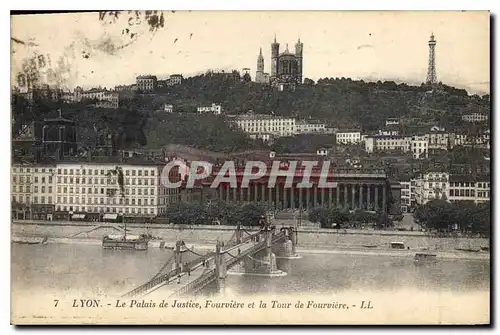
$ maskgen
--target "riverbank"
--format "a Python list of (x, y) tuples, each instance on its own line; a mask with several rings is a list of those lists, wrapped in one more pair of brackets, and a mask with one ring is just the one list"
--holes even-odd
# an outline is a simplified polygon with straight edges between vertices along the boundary
[[(455, 249), (478, 249), (489, 245), (489, 240), (481, 238), (432, 238), (420, 233), (408, 232), (372, 231), (340, 231), (329, 229), (299, 229), (297, 252), (303, 253), (343, 253), (369, 255), (413, 256), (417, 252), (427, 252), (436, 253), (441, 258), (480, 259), (490, 259), (490, 251), (471, 252), (461, 251)], [(47, 237), (49, 243), (85, 244), (100, 245), (104, 235), (122, 233), (122, 225), (103, 223), (88, 223), (34, 222), (18, 222), (11, 223), (11, 235), (16, 238)], [(202, 249), (213, 249), (217, 240), (228, 241), (233, 235), (235, 227), (221, 226), (199, 226), (184, 228), (162, 225), (150, 225), (146, 230), (143, 225), (127, 224), (128, 233), (136, 235), (147, 233), (152, 235), (157, 239), (150, 241), (150, 248), (159, 247), (162, 241), (168, 246), (173, 246), (176, 240), (184, 240), (187, 244)], [(390, 242), (401, 242), (411, 249), (398, 250), (390, 248)]]

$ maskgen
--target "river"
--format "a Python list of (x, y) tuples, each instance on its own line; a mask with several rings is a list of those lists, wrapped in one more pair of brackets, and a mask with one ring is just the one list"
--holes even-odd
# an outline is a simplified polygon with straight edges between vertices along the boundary
[[(272, 294), (298, 294), (352, 291), (394, 291), (405, 289), (422, 291), (474, 292), (490, 290), (490, 261), (486, 260), (441, 259), (437, 263), (420, 266), (415, 266), (411, 257), (402, 257), (374, 255), (324, 254), (303, 253), (301, 259), (291, 260), (278, 260), (278, 267), (288, 274), (282, 277), (261, 277), (229, 275), (226, 279), (224, 288), (237, 295)], [(153, 248), (145, 252), (110, 250), (104, 250), (98, 245), (70, 244), (31, 245), (11, 244), (11, 265), (12, 293), (20, 292), (24, 294), (40, 292), (40, 290), (65, 291), (76, 290), (95, 294), (120, 295), (150, 279), (172, 255), (172, 251)], [(214, 288), (209, 287), (203, 292), (209, 295), (214, 294)]]

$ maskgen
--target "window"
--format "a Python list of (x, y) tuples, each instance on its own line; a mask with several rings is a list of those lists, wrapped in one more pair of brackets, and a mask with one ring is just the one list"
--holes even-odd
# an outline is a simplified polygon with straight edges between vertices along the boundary
[(34, 182), (37, 183), (38, 183), (38, 178), (36, 175), (34, 178)]
[(34, 193), (38, 193), (38, 186), (34, 186)]

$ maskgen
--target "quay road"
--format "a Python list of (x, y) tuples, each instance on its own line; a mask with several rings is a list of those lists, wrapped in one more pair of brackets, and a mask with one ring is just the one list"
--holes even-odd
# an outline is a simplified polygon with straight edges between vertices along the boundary
[[(355, 229), (335, 229), (319, 228), (315, 226), (304, 225), (297, 227), (299, 232), (319, 232), (323, 234), (348, 234), (371, 235), (425, 236), (427, 233), (415, 230), (413, 231), (408, 230), (404, 231), (392, 230)], [(175, 230), (207, 230), (230, 231), (234, 231), (235, 226), (211, 225), (181, 225), (161, 224), (151, 223), (147, 224), (141, 223), (127, 223), (127, 228), (142, 229), (150, 229), (151, 234), (154, 235), (154, 229)], [(119, 223), (96, 222), (86, 221), (59, 221), (37, 220), (17, 220), (12, 220), (12, 224), (27, 225), (65, 226), (82, 227), (86, 227), (90, 228), (99, 226), (104, 228), (109, 227), (123, 227), (123, 224)], [(296, 220), (275, 220), (276, 227), (287, 226), (293, 226)], [(243, 227), (249, 231), (257, 231), (258, 227)]]

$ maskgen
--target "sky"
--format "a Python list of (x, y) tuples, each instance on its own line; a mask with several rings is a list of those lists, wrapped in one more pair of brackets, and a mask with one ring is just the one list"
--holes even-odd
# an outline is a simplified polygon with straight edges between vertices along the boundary
[(115, 23), (100, 22), (98, 13), (11, 16), (11, 36), (22, 43), (12, 42), (12, 80), (21, 68), (23, 60), (37, 54), (47, 55), (48, 65), (56, 75), (44, 80), (57, 83), (67, 90), (80, 86), (87, 88), (99, 86), (106, 87), (134, 83), (136, 75), (155, 74), (161, 79), (176, 72), (188, 76), (204, 72), (209, 69), (238, 70), (249, 68), (254, 78), (259, 47), (263, 50), (266, 72), (270, 72), (270, 45), (275, 35), (282, 51), (288, 46), (291, 52), (299, 36), (304, 46), (303, 77), (315, 80), (324, 77), (347, 77), (372, 81), (381, 80), (393, 80), (417, 85), (425, 81), (428, 63), (428, 41), (431, 33), (435, 34), (437, 78), (445, 84), (467, 89), (471, 93), (490, 93), (490, 20), (488, 12), (454, 11), (416, 12), (336, 11), (178, 11), (164, 12), (165, 26), (152, 34), (144, 24), (133, 25), (134, 39), (121, 31), (128, 26), (128, 13), (124, 12)]

